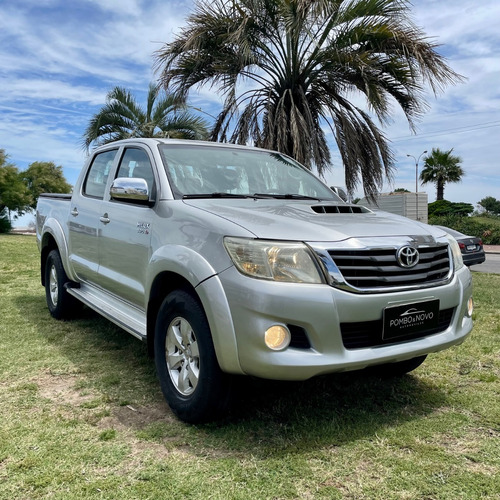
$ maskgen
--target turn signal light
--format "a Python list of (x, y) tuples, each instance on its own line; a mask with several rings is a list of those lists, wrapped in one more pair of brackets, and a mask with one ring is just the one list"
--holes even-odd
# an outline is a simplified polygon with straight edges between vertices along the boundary
[(468, 317), (472, 317), (473, 312), (474, 308), (473, 299), (474, 298), (470, 297), (467, 303), (467, 313), (466, 313)]

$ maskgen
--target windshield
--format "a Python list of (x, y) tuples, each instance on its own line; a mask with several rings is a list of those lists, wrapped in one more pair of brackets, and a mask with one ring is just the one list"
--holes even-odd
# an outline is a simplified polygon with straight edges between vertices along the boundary
[(339, 197), (305, 168), (287, 156), (263, 150), (248, 150), (233, 148), (191, 145), (173, 145), (161, 144), (159, 147), (167, 174), (176, 197), (241, 197), (307, 198), (340, 201)]

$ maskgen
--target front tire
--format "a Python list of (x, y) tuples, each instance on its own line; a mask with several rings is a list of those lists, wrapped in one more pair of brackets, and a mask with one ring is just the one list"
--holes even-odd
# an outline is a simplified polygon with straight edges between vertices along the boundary
[(222, 416), (228, 405), (230, 394), (230, 380), (228, 375), (223, 373), (218, 364), (207, 318), (198, 299), (188, 291), (180, 290), (169, 293), (159, 309), (155, 331), (155, 363), (162, 391), (167, 402), (176, 416), (187, 423), (200, 423), (214, 420)]
[(60, 255), (58, 250), (51, 250), (47, 257), (45, 269), (45, 282), (46, 300), (49, 311), (52, 316), (57, 319), (67, 319), (71, 317), (78, 305), (77, 299), (68, 294), (65, 288), (65, 284), (70, 282), (64, 269)]

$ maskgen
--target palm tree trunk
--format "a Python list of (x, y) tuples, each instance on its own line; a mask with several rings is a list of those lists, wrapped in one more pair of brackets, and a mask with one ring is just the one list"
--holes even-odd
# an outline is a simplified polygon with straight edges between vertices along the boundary
[(444, 182), (438, 181), (437, 184), (437, 200), (443, 200), (444, 198)]

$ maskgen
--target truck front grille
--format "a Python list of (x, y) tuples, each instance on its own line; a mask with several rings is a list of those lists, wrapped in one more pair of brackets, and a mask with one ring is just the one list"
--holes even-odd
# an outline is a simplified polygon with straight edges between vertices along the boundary
[(447, 245), (424, 247), (418, 248), (419, 256), (418, 264), (411, 268), (404, 268), (397, 264), (397, 249), (393, 248), (388, 249), (340, 250), (332, 250), (328, 252), (348, 286), (360, 290), (383, 289), (399, 288), (417, 285), (428, 285), (446, 280), (449, 276), (450, 270), (450, 261)]
[(347, 322), (340, 325), (343, 344), (346, 349), (352, 349), (367, 348), (417, 339), (445, 331), (450, 325), (454, 312), (454, 308), (439, 311), (439, 324), (434, 328), (401, 337), (384, 340), (382, 336), (383, 323), (382, 319), (373, 321), (361, 322)]

